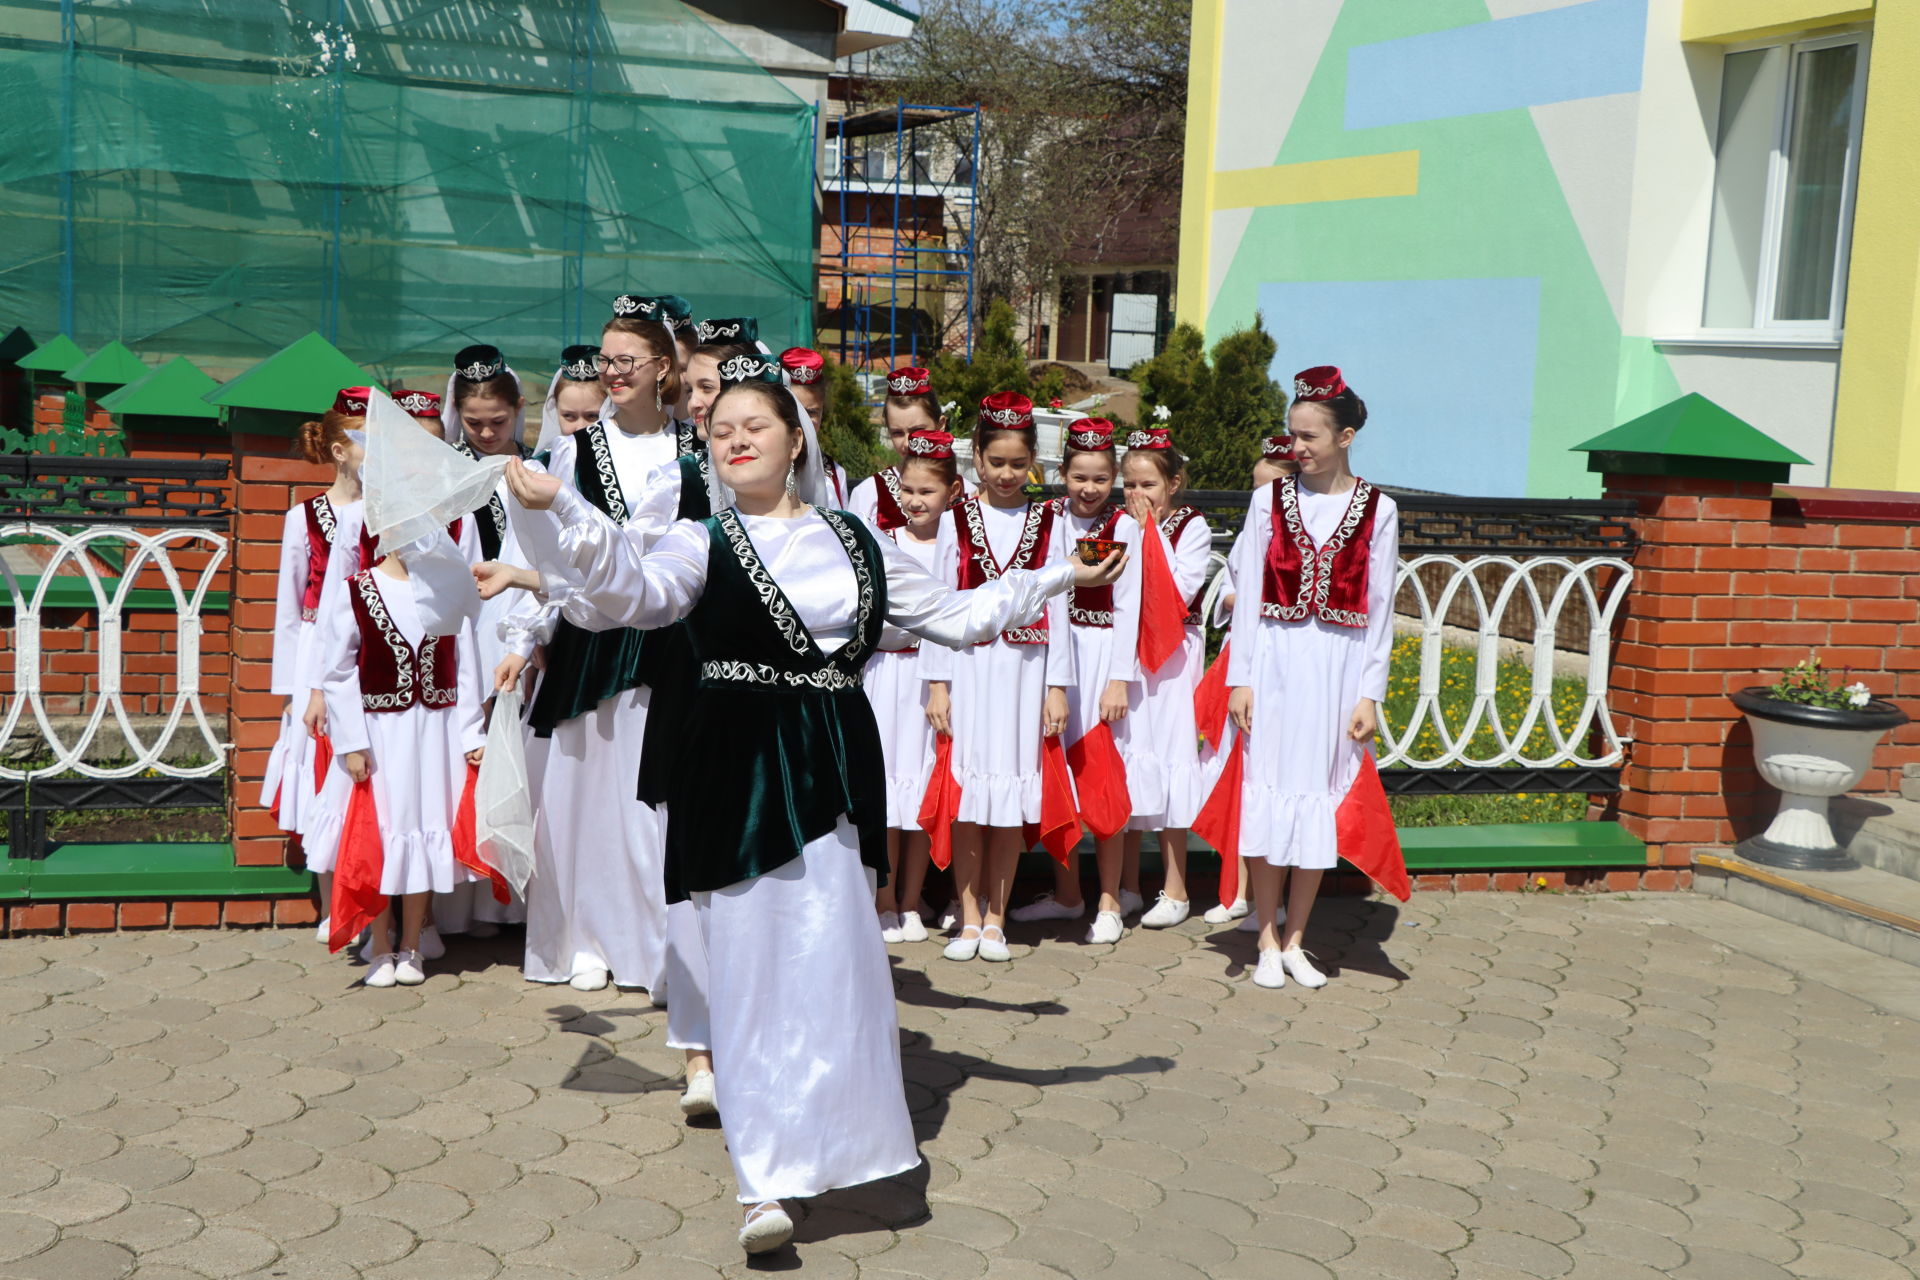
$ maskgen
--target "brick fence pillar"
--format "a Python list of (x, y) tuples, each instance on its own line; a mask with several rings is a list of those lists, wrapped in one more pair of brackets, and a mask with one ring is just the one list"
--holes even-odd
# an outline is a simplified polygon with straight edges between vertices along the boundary
[(285, 698), (271, 692), (271, 667), (274, 643), (274, 606), (284, 514), (294, 501), (332, 483), (332, 470), (288, 457), (289, 443), (284, 435), (234, 435), (234, 529), (231, 605), (231, 694), (229, 729), (233, 747), (229, 793), (229, 817), (236, 863), (241, 866), (279, 865), (288, 857), (287, 840), (260, 799), (266, 764), (278, 733)]

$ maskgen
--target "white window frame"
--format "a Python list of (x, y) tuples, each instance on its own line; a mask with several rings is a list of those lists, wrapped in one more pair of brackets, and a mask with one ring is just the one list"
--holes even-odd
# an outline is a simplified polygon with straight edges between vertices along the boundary
[[(1871, 48), (1871, 31), (1860, 29), (1801, 39), (1761, 41), (1728, 46), (1725, 55), (1776, 48), (1786, 51), (1786, 82), (1778, 110), (1769, 165), (1761, 259), (1755, 291), (1754, 324), (1748, 328), (1700, 328), (1688, 338), (1676, 340), (1676, 345), (1689, 341), (1702, 345), (1837, 346), (1842, 339), (1865, 98)], [(1852, 98), (1848, 153), (1845, 165), (1832, 297), (1827, 320), (1775, 320), (1780, 253), (1787, 210), (1789, 133), (1799, 86), (1800, 52), (1848, 44), (1860, 47)], [(1721, 124), (1716, 104), (1715, 131), (1716, 164)], [(1702, 271), (1701, 312), (1704, 316), (1706, 274)], [(1710, 271), (1712, 247), (1709, 242), (1705, 265)]]

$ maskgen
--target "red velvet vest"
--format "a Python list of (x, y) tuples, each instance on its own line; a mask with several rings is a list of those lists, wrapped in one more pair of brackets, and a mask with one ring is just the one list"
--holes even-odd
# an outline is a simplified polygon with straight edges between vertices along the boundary
[(876, 507), (875, 522), (882, 531), (891, 532), (906, 525), (908, 520), (899, 502), (898, 487), (900, 468), (894, 465), (879, 471), (874, 474)]
[(315, 619), (337, 525), (336, 515), (326, 494), (322, 493), (304, 503), (307, 528), (307, 573), (302, 592), (301, 613), (303, 620), (311, 622)]
[[(1095, 587), (1075, 587), (1071, 589), (1068, 609), (1070, 624), (1077, 626), (1112, 628), (1114, 619), (1113, 606), (1113, 584), (1109, 583)], [(1109, 506), (1102, 519), (1084, 536), (1092, 538), (1111, 539), (1118, 521), (1124, 511), (1120, 506)], [(1067, 499), (1055, 499), (1064, 515)]]
[[(981, 500), (977, 495), (966, 499), (952, 509), (961, 556), (958, 585), (961, 590), (971, 590), (999, 577), (1003, 571), (1015, 569), (1036, 569), (1046, 564), (1056, 508), (1052, 502), (1029, 503), (1020, 541), (1008, 563), (1001, 565), (996, 562), (990, 547), (980, 509)], [(1048, 641), (1048, 620), (1044, 612), (1032, 626), (1010, 628), (1000, 633), (999, 639), (1018, 645), (1042, 645)]]
[(457, 700), (457, 650), (454, 636), (427, 638), (417, 650), (393, 624), (378, 586), (368, 570), (356, 573), (350, 581), (350, 595), (360, 633), (359, 670), (363, 709), (368, 712), (399, 712), (419, 703), (431, 708), (453, 707)]
[[(1161, 531), (1167, 543), (1170, 560), (1186, 527), (1193, 519), (1201, 518), (1200, 510), (1191, 506), (1182, 506), (1171, 512), (1161, 525)], [(1198, 626), (1201, 622), (1201, 606), (1206, 587), (1204, 576), (1199, 586), (1189, 603), (1185, 623), (1189, 626)]]
[(1377, 492), (1367, 481), (1357, 479), (1342, 520), (1324, 545), (1316, 547), (1304, 526), (1299, 509), (1297, 477), (1288, 475), (1273, 481), (1271, 534), (1265, 558), (1261, 616), (1286, 621), (1303, 621), (1311, 616), (1333, 625), (1363, 629), (1368, 623), (1367, 603), (1371, 536), (1377, 505)]
[[(359, 531), (360, 568), (364, 570), (373, 568), (387, 557), (378, 553), (377, 540), (370, 532), (363, 521)], [(459, 517), (446, 526), (447, 532), (457, 547), (465, 517)]]

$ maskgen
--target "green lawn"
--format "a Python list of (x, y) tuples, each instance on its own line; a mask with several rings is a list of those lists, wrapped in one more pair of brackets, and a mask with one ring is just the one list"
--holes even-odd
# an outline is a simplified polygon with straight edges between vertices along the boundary
[[(1589, 800), (1585, 794), (1536, 793), (1486, 796), (1404, 796), (1390, 799), (1398, 826), (1408, 827), (1574, 821), (1585, 816)], [(1439, 715), (1452, 734), (1464, 729), (1473, 699), (1477, 662), (1473, 649), (1451, 646), (1442, 651)], [(1403, 636), (1395, 641), (1384, 716), (1398, 737), (1412, 718), (1418, 694), (1421, 643), (1418, 636)], [(1509, 732), (1517, 729), (1529, 698), (1531, 671), (1524, 662), (1501, 662), (1493, 699)], [(1554, 680), (1551, 701), (1556, 720), (1568, 732), (1576, 724), (1587, 687), (1583, 678), (1567, 677)], [(1418, 732), (1412, 754), (1417, 758), (1440, 754), (1440, 740), (1429, 719)], [(1479, 758), (1493, 754), (1498, 745), (1491, 729), (1483, 721), (1474, 734), (1468, 754)], [(1522, 746), (1528, 755), (1543, 756), (1551, 749), (1551, 739), (1543, 726), (1535, 726)]]

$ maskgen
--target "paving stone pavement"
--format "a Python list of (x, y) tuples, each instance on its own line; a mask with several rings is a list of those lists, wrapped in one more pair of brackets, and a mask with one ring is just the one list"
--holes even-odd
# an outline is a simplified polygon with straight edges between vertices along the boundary
[[(909, 1094), (927, 1164), (915, 1175), (810, 1201), (798, 1221), (797, 1266), (820, 1277), (1394, 1280), (1886, 1278), (1915, 1276), (1920, 1190), (1920, 1028), (1836, 989), (1662, 921), (1643, 899), (1476, 895), (1322, 904), (1309, 943), (1337, 975), (1321, 993), (1251, 986), (1252, 936), (1200, 923), (1089, 948), (1069, 930), (1017, 934), (1013, 964), (948, 964), (933, 945), (894, 947)], [(744, 1274), (722, 1132), (683, 1124), (676, 1109), (678, 1060), (645, 996), (523, 984), (508, 941), (459, 942), (422, 989), (366, 990), (305, 931), (141, 933), (0, 943), (0, 1276), (50, 1280), (284, 1277), (288, 1280), (555, 1280), (628, 1274), (672, 1280)]]

